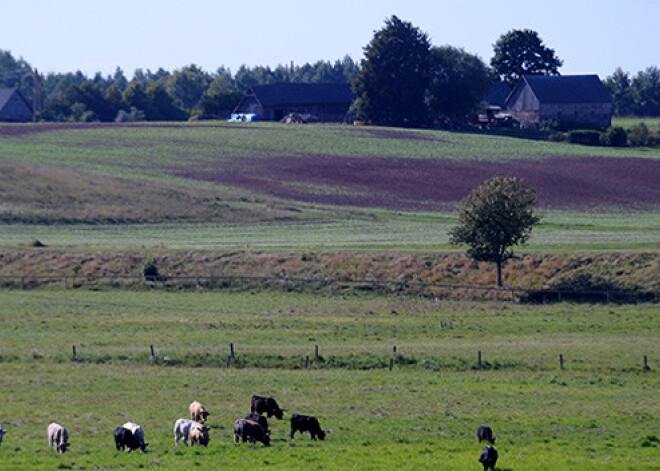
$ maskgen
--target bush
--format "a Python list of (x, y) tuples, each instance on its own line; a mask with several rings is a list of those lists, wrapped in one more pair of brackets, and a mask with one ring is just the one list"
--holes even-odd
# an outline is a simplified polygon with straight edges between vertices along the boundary
[(143, 274), (144, 278), (148, 281), (159, 281), (160, 279), (159, 271), (155, 260), (150, 258), (144, 261), (143, 266)]
[(644, 146), (648, 145), (649, 141), (649, 132), (648, 128), (644, 122), (641, 122), (631, 128), (628, 135), (628, 139), (631, 146)]
[(628, 137), (625, 129), (619, 126), (610, 127), (607, 131), (607, 141), (610, 146), (621, 147), (625, 146), (627, 143)]
[(131, 107), (129, 112), (123, 110), (119, 110), (115, 119), (115, 122), (130, 122), (145, 121), (145, 113), (141, 110), (134, 107)]
[(568, 141), (571, 143), (586, 145), (598, 146), (600, 143), (601, 134), (599, 131), (591, 130), (573, 130), (568, 133)]

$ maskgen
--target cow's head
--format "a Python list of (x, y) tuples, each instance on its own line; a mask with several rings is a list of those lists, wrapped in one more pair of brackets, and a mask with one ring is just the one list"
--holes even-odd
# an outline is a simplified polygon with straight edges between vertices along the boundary
[(318, 437), (321, 440), (325, 440), (326, 436), (326, 432), (319, 428)]
[(64, 454), (70, 446), (71, 444), (67, 442), (68, 443), (64, 443), (59, 446), (61, 455), (62, 454)]
[(273, 411), (274, 416), (279, 420), (282, 420), (283, 418), (283, 412), (287, 409), (282, 409), (278, 408)]
[(146, 452), (146, 449), (149, 444), (150, 443), (142, 443), (144, 444), (140, 444), (140, 449), (143, 453)]

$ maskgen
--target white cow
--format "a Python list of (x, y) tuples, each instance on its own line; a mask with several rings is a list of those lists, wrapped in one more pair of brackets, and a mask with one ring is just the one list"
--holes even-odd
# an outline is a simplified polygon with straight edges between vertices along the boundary
[(0, 446), (2, 442), (2, 440), (4, 435), (8, 433), (7, 431), (3, 429), (2, 425), (0, 425)]
[(184, 445), (188, 446), (187, 442), (190, 436), (193, 429), (198, 429), (202, 430), (204, 427), (200, 422), (189, 419), (180, 418), (175, 422), (174, 429), (175, 446), (178, 446), (179, 441), (183, 440)]
[(70, 445), (68, 441), (68, 432), (66, 428), (59, 424), (55, 423), (51, 423), (48, 427), (48, 435), (49, 447), (52, 448), (55, 446), (55, 450), (60, 454), (64, 454)]
[(131, 431), (139, 441), (141, 451), (144, 452), (149, 443), (145, 443), (145, 437), (144, 432), (140, 425), (132, 422), (128, 422), (123, 425), (124, 428), (131, 430)]

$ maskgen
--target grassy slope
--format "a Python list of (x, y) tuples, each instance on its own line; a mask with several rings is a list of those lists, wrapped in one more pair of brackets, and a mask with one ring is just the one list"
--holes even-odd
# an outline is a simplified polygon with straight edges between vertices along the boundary
[[(199, 293), (184, 294), (70, 291), (4, 292), (0, 336), (0, 353), (9, 361), (0, 362), (0, 419), (9, 432), (2, 445), (1, 469), (114, 469), (118, 468), (209, 469), (423, 469), (434, 467), (459, 470), (477, 469), (480, 446), (473, 435), (479, 424), (490, 423), (498, 437), (499, 470), (567, 470), (657, 470), (660, 377), (657, 370), (659, 330), (657, 306), (622, 307), (557, 305), (548, 307), (516, 307), (494, 304), (439, 303), (401, 298), (360, 297), (338, 298), (273, 293), (239, 294)], [(314, 344), (320, 345), (322, 355), (389, 353), (394, 343), (402, 354), (444, 358), (449, 364), (436, 372), (405, 366), (367, 371), (336, 369), (321, 370), (192, 368), (151, 365), (142, 354), (152, 342), (160, 355), (185, 356), (202, 350), (227, 356), (229, 341), (236, 343), (238, 355), (268, 352), (300, 356), (312, 353)], [(287, 439), (288, 423), (272, 421), (274, 443), (270, 449), (231, 444), (231, 423), (246, 412), (251, 393), (272, 394), (292, 412), (316, 414), (324, 427), (334, 430), (326, 442), (312, 442), (307, 438)], [(203, 400), (211, 411), (212, 441), (208, 449), (174, 449), (171, 427), (193, 399)], [(118, 453), (112, 445), (111, 430), (128, 419), (141, 423), (151, 444), (147, 455)], [(47, 449), (45, 428), (53, 419), (66, 425), (71, 433), (72, 450), (60, 458)], [(74, 342), (82, 355), (123, 352), (134, 359), (73, 363), (66, 359)], [(510, 362), (502, 370), (470, 371), (479, 348), (487, 361)], [(652, 371), (640, 372), (641, 354), (649, 354)], [(555, 363), (559, 351), (567, 358), (566, 371), (560, 372)], [(451, 328), (441, 328), (441, 322), (451, 322)]]
[[(179, 248), (264, 247), (447, 248), (446, 229), (454, 223), (452, 214), (416, 214), (377, 210), (328, 207), (285, 201), (232, 188), (173, 177), (172, 168), (203, 168), (205, 163), (245, 156), (267, 158), (271, 156), (320, 154), (367, 157), (374, 156), (495, 160), (580, 155), (659, 158), (659, 149), (621, 149), (595, 148), (501, 137), (431, 131), (388, 130), (330, 125), (308, 126), (286, 126), (262, 122), (243, 127), (219, 123), (169, 126), (99, 127), (75, 127), (10, 137), (0, 135), (0, 188), (2, 192), (0, 211), (6, 223), (34, 223), (38, 225), (0, 225), (0, 234), (5, 244), (25, 243), (36, 238), (53, 245), (134, 246), (137, 239), (145, 247), (164, 246)], [(624, 214), (619, 210), (614, 214), (593, 214), (550, 212), (531, 240), (534, 249), (657, 249), (659, 216), (654, 212)], [(109, 223), (159, 223), (139, 226), (81, 226), (77, 223)], [(181, 226), (202, 221), (219, 221), (222, 225), (197, 224)], [(52, 226), (57, 222), (76, 223), (75, 226)], [(291, 221), (303, 221), (304, 225), (291, 225)]]

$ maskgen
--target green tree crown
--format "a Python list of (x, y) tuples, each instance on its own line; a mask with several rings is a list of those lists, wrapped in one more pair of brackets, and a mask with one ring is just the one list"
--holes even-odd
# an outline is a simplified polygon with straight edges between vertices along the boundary
[(537, 32), (529, 29), (512, 30), (501, 36), (494, 46), (494, 55), (491, 61), (491, 65), (497, 74), (504, 80), (512, 84), (525, 75), (560, 75), (558, 70), (564, 63), (556, 56), (554, 50), (544, 45)]
[(467, 254), (476, 261), (493, 262), (497, 264), (498, 274), (498, 286), (502, 286), (501, 268), (503, 263), (513, 256), (512, 246), (523, 244), (527, 241), (534, 226), (540, 221), (540, 217), (534, 214), (534, 207), (537, 202), (537, 195), (535, 190), (527, 186), (524, 180), (513, 177), (502, 177), (496, 176), (486, 181), (462, 201), (457, 225), (449, 231), (451, 244), (465, 244), (469, 246)]

